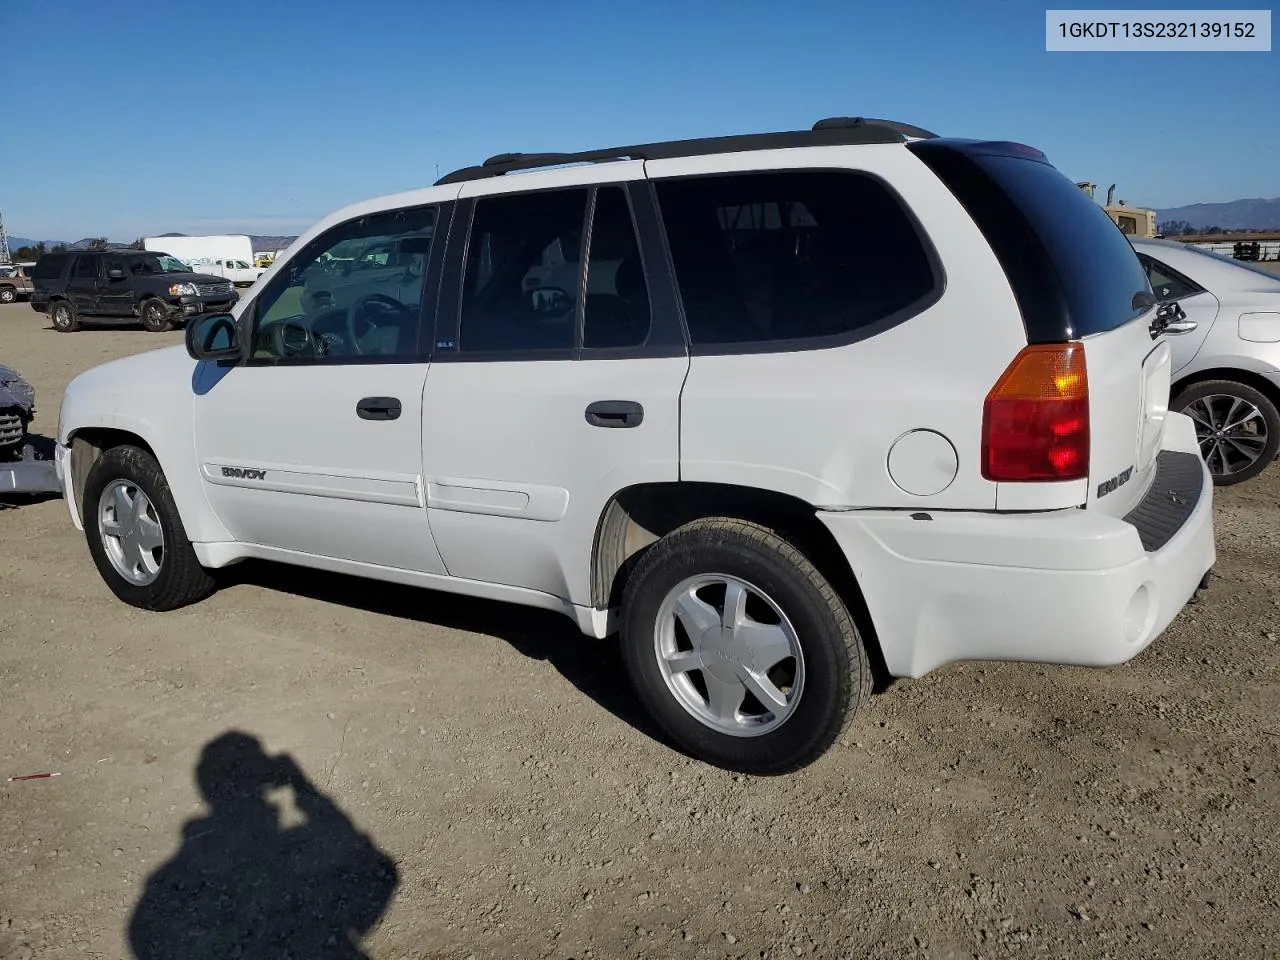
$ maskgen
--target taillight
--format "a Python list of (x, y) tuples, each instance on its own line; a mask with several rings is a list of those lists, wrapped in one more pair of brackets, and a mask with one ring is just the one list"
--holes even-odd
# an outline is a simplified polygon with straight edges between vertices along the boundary
[(1075, 480), (1087, 476), (1089, 460), (1089, 418), (1088, 383), (1083, 343), (1032, 344), (1020, 351), (987, 395), (984, 405), (981, 454), (982, 474), (988, 480), (1002, 482)]

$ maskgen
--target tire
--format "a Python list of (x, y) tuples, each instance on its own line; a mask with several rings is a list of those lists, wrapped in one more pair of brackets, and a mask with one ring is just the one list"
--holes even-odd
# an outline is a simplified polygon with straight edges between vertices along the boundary
[(143, 327), (150, 332), (158, 333), (167, 331), (173, 328), (168, 309), (163, 302), (155, 298), (149, 298), (142, 302), (139, 309), (139, 314)]
[(8, 304), (16, 302), (18, 298), (17, 291), (12, 287), (0, 287), (0, 303)]
[(53, 328), (59, 332), (69, 333), (78, 331), (80, 327), (77, 313), (73, 304), (65, 300), (61, 300), (51, 303), (48, 309)]
[[(1237, 381), (1213, 380), (1195, 383), (1181, 391), (1170, 405), (1175, 411), (1189, 414), (1195, 423), (1202, 454), (1217, 486), (1228, 486), (1247, 481), (1258, 475), (1272, 463), (1280, 446), (1280, 412), (1267, 396), (1251, 385)], [(1238, 429), (1220, 432), (1222, 426), (1231, 426), (1233, 422), (1242, 424)], [(1229, 416), (1232, 423), (1221, 422)], [(1234, 442), (1228, 442), (1227, 437), (1235, 437)]]
[[(811, 561), (792, 544), (765, 526), (737, 519), (705, 518), (684, 525), (651, 545), (627, 580), (622, 598), (620, 627), (622, 654), (633, 688), (657, 724), (676, 745), (698, 759), (726, 769), (753, 774), (781, 774), (812, 764), (839, 738), (870, 693), (872, 676), (864, 643), (844, 602)], [(730, 658), (747, 648), (731, 634), (720, 632), (724, 599), (732, 587), (699, 586), (700, 578), (734, 581), (749, 592), (745, 610), (760, 649), (780, 649), (779, 637), (800, 653), (769, 668), (770, 656), (754, 664), (766, 669), (775, 695), (789, 693), (788, 702), (775, 713), (762, 706), (766, 700), (747, 695), (734, 711), (712, 709), (711, 682), (734, 701), (732, 676), (746, 677), (747, 669)], [(663, 664), (673, 652), (696, 646), (684, 618), (670, 616), (673, 595), (687, 597), (694, 589), (696, 616), (710, 616), (700, 657), (707, 664), (675, 675)]]
[[(108, 449), (91, 469), (85, 483), (82, 506), (82, 518), (90, 552), (101, 576), (118, 599), (133, 606), (154, 611), (167, 611), (191, 604), (209, 595), (215, 587), (215, 580), (199, 563), (186, 533), (164, 474), (152, 455), (137, 446), (123, 445)], [(124, 552), (124, 566), (130, 566), (128, 552), (118, 549), (118, 538), (106, 538), (100, 517), (104, 492), (112, 503), (116, 502), (113, 491), (123, 486), (126, 496), (136, 506), (139, 492), (150, 504), (150, 509), (142, 511), (149, 521), (145, 529), (153, 533), (158, 527), (162, 540), (158, 561), (153, 550), (149, 553), (154, 569), (134, 570), (142, 575), (134, 579), (127, 577), (117, 565)], [(116, 508), (113, 520), (121, 511)]]

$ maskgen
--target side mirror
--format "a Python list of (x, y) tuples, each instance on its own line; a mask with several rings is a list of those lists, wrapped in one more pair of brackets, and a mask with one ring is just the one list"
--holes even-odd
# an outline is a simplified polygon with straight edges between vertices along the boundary
[(238, 327), (234, 317), (229, 314), (206, 314), (192, 319), (187, 323), (185, 335), (186, 348), (190, 356), (196, 360), (217, 360), (238, 359), (241, 352)]
[(532, 312), (539, 318), (553, 319), (561, 317), (572, 311), (574, 304), (567, 292), (561, 288), (544, 286), (531, 289), (527, 292)]
[(123, 269), (118, 268), (115, 268), (108, 270), (107, 275), (108, 279), (114, 280), (125, 279), (125, 274)]

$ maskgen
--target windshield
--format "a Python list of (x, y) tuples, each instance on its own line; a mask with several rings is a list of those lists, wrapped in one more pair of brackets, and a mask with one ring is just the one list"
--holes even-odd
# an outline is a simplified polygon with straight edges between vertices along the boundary
[(1238, 260), (1219, 252), (1187, 244), (1186, 250), (1192, 253), (1230, 264), (1234, 266), (1266, 277), (1280, 283), (1280, 272), (1266, 269), (1251, 262)]
[(166, 254), (159, 254), (134, 258), (130, 264), (130, 271), (136, 275), (152, 275), (174, 273), (185, 273), (190, 272), (190, 268), (184, 263), (176, 258)]

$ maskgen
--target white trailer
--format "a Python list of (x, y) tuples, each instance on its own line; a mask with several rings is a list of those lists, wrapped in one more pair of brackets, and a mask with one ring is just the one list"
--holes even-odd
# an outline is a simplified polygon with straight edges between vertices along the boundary
[(224, 277), (239, 285), (251, 285), (266, 269), (254, 266), (254, 255), (250, 238), (246, 235), (216, 235), (212, 236), (179, 236), (149, 237), (144, 239), (144, 248), (149, 251), (167, 253), (189, 265), (197, 272)]

